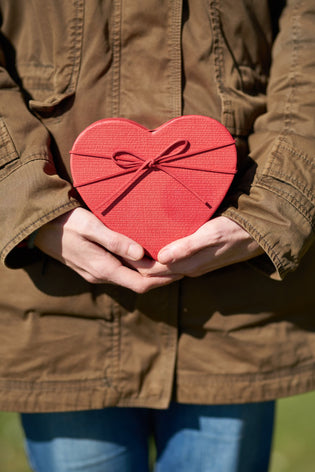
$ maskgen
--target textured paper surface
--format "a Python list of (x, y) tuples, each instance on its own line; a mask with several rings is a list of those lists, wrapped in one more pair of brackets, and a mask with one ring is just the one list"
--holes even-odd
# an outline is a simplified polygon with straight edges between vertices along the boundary
[(130, 120), (116, 118), (97, 121), (84, 130), (76, 140), (71, 151), (71, 170), (74, 184), (89, 209), (109, 228), (128, 236), (141, 244), (152, 258), (156, 258), (158, 252), (162, 247), (171, 242), (194, 232), (214, 214), (227, 192), (235, 174), (237, 158), (234, 140), (225, 127), (215, 120), (200, 115), (189, 115), (173, 119), (154, 130), (149, 130)]

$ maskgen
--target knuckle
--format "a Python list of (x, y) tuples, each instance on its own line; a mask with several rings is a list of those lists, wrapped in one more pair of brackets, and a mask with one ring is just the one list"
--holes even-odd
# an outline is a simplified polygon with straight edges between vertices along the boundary
[(88, 217), (81, 218), (79, 221), (80, 225), (80, 231), (83, 235), (90, 236), (94, 234), (95, 232), (95, 224), (94, 219), (91, 219), (88, 214)]
[(88, 283), (93, 284), (98, 284), (100, 283), (99, 279), (94, 276), (93, 274), (87, 273), (83, 275), (83, 277)]
[(137, 286), (134, 291), (139, 294), (144, 294), (148, 292), (150, 290), (147, 287), (143, 286)]
[(180, 246), (174, 248), (173, 255), (173, 262), (177, 262), (190, 256), (195, 252), (195, 248), (193, 243), (190, 239), (186, 239), (188, 240), (182, 241)]
[(137, 285), (134, 290), (136, 293), (140, 294), (144, 294), (150, 291), (153, 287), (152, 283), (148, 283), (148, 281), (144, 280), (145, 281), (141, 281), (141, 283), (137, 284)]
[(186, 256), (187, 257), (195, 253), (196, 252), (196, 248), (193, 239), (188, 239), (185, 244), (184, 249), (185, 254)]
[(144, 278), (147, 279), (151, 279), (149, 278), (153, 276), (152, 275), (149, 269), (143, 268), (142, 267), (139, 271)]
[(107, 237), (107, 243), (106, 245), (108, 250), (111, 252), (115, 254), (119, 254), (121, 251), (121, 243), (119, 239), (116, 234), (110, 233), (109, 233)]
[(89, 212), (87, 212), (83, 214), (83, 217), (79, 221), (81, 234), (88, 238), (88, 239), (95, 240), (96, 237), (101, 234), (104, 229), (104, 226), (96, 216)]
[(107, 282), (108, 278), (108, 275), (104, 269), (104, 264), (103, 264), (99, 262), (95, 262), (90, 270), (90, 277), (95, 281), (91, 283), (102, 283)]

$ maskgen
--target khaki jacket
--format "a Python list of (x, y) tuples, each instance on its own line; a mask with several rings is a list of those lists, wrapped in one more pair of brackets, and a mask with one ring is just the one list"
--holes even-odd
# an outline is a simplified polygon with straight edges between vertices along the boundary
[[(273, 1), (271, 11), (267, 0), (145, 0), (88, 0), (0, 0), (1, 31), (0, 74), (0, 249), (0, 408), (23, 411), (48, 411), (99, 408), (110, 405), (166, 408), (171, 400), (190, 403), (235, 403), (267, 400), (310, 390), (315, 386), (314, 250), (311, 246), (314, 238), (315, 62), (313, 48), (315, 37), (315, 6), (313, 0)], [(152, 129), (180, 114), (203, 114), (221, 121), (235, 137), (238, 149), (238, 175), (221, 212), (241, 225), (259, 242), (266, 254), (248, 263), (236, 264), (198, 278), (188, 278), (140, 296), (117, 286), (89, 284), (68, 268), (33, 249), (25, 249), (19, 244), (41, 225), (82, 204), (72, 189), (68, 154), (77, 135), (92, 122), (110, 116), (126, 117)]]

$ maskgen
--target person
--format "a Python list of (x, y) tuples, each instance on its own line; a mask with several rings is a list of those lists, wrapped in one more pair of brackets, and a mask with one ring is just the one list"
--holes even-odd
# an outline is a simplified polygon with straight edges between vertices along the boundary
[[(264, 472), (268, 470), (276, 398), (311, 391), (315, 386), (315, 333), (313, 283), (314, 239), (314, 75), (315, 6), (311, 0), (295, 0), (268, 2), (181, 0), (114, 1), (106, 0), (40, 1), (0, 0), (1, 26), (0, 125), (1, 202), (0, 353), (0, 409), (21, 412), (30, 462), (35, 472), (89, 471), (148, 471), (148, 442), (153, 435), (156, 446), (155, 471)], [(171, 118), (188, 114), (205, 115), (220, 121), (234, 137), (238, 153), (238, 171), (231, 189), (216, 215), (192, 234), (162, 248), (156, 261), (148, 259), (139, 243), (106, 227), (86, 207), (73, 187), (68, 154), (78, 134), (94, 121), (108, 117), (125, 117), (153, 130)]]

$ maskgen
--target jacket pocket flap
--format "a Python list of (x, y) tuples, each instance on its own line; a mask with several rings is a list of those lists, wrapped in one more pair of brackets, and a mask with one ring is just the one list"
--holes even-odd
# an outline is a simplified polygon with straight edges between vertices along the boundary
[(65, 100), (73, 96), (75, 92), (74, 91), (66, 93), (53, 95), (43, 101), (39, 100), (30, 100), (29, 102), (29, 106), (31, 110), (35, 112), (41, 114), (46, 113), (48, 114), (53, 112), (58, 105), (59, 105)]
[(14, 160), (19, 158), (19, 155), (16, 149), (7, 127), (5, 121), (0, 117), (0, 168), (13, 161)]

